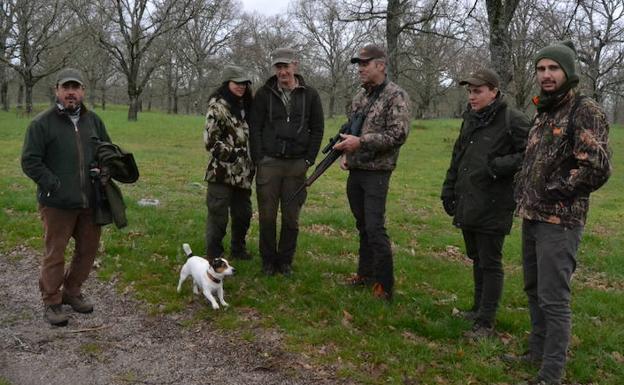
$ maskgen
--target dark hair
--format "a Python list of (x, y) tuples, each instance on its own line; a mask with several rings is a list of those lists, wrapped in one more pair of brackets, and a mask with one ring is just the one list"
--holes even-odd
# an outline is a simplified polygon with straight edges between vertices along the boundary
[(233, 114), (234, 114), (240, 118), (241, 114), (240, 112), (241, 108), (240, 99), (242, 100), (242, 106), (245, 111), (245, 120), (249, 119), (249, 114), (251, 111), (251, 105), (253, 101), (253, 96), (251, 92), (251, 83), (245, 87), (245, 92), (242, 98), (239, 98), (231, 92), (229, 86), (230, 80), (226, 80), (215, 90), (209, 95), (208, 100), (214, 98), (218, 98), (220, 97), (224, 99), (230, 104), (230, 108)]

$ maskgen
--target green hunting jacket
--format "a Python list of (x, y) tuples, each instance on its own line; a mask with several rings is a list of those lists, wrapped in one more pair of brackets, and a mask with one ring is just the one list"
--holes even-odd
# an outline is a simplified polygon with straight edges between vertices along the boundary
[(456, 227), (466, 230), (492, 234), (508, 234), (511, 228), (515, 206), (513, 192), (513, 179), (522, 164), (530, 123), (528, 117), (523, 113), (508, 106), (499, 94), (496, 100), (489, 106), (478, 112), (469, 109), (463, 113), (463, 121), (459, 135), (454, 145), (451, 161), (442, 189), (441, 198), (455, 201), (456, 208), (453, 223)]
[[(553, 109), (537, 114), (530, 132), (523, 166), (517, 177), (516, 199), (517, 203), (517, 215), (524, 219), (563, 225), (569, 227), (584, 225), (589, 207), (589, 194), (603, 185), (608, 179), (611, 173), (610, 152), (608, 148), (608, 139), (609, 127), (605, 113), (596, 100), (586, 97), (580, 100), (575, 111), (571, 113), (577, 99), (576, 93), (573, 89)], [(567, 130), (572, 118), (571, 131)]]
[(233, 114), (229, 102), (223, 97), (219, 95), (213, 97), (209, 100), (204, 133), (205, 148), (210, 154), (204, 180), (214, 183), (219, 183), (250, 190), (255, 170), (249, 151), (249, 127), (247, 121), (241, 116)]
[[(348, 169), (377, 170), (393, 171), (396, 166), (400, 148), (406, 141), (410, 126), (410, 100), (408, 94), (396, 84), (390, 81), (376, 87), (383, 87), (377, 98), (370, 107), (361, 128), (360, 139), (361, 145), (359, 149), (346, 155)], [(374, 88), (363, 88), (353, 99), (350, 118), (356, 113), (364, 110), (369, 102), (379, 90)]]
[(87, 208), (94, 206), (94, 192), (89, 173), (91, 163), (95, 160), (96, 137), (104, 141), (111, 141), (104, 124), (96, 114), (88, 110), (82, 105), (78, 122), (75, 126), (67, 113), (54, 106), (35, 117), (30, 124), (26, 131), (21, 158), (21, 165), (24, 173), (37, 184), (37, 196), (39, 203), (46, 206), (64, 209)]

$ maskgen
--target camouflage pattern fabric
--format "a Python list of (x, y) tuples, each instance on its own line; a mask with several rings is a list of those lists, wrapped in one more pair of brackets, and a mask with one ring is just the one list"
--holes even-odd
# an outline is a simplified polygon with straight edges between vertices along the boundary
[(221, 183), (250, 190), (254, 174), (254, 167), (249, 152), (249, 127), (246, 121), (237, 117), (231, 113), (228, 102), (220, 97), (214, 97), (209, 100), (204, 133), (205, 146), (210, 155), (205, 176), (205, 180), (209, 182)]
[(610, 153), (608, 147), (608, 138), (609, 126), (605, 115), (599, 104), (590, 98), (584, 98), (573, 114), (573, 139), (567, 137), (568, 122), (571, 117), (570, 112), (575, 102), (576, 94), (572, 90), (553, 110), (537, 114), (529, 136), (523, 166), (516, 179), (516, 189), (517, 215), (522, 218), (572, 227), (585, 224), (589, 203), (589, 194), (605, 184), (611, 173)]
[[(361, 146), (355, 153), (347, 154), (347, 162), (349, 169), (380, 170), (393, 170), (396, 166), (400, 146), (406, 141), (410, 126), (410, 102), (408, 94), (394, 82), (389, 82), (371, 107), (364, 122), (360, 136)], [(372, 90), (362, 89), (354, 98), (352, 105), (352, 113), (364, 109), (372, 95)]]

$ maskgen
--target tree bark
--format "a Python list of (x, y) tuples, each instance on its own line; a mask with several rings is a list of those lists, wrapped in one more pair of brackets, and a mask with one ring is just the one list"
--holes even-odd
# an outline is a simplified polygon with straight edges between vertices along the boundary
[(389, 79), (395, 82), (398, 82), (399, 72), (398, 53), (399, 37), (401, 28), (400, 25), (400, 20), (401, 12), (399, 0), (388, 0), (387, 8), (386, 31), (388, 62), (387, 67), (388, 65), (387, 71)]
[(499, 74), (501, 82), (500, 88), (507, 93), (512, 89), (511, 84), (513, 80), (513, 67), (511, 51), (511, 35), (509, 29), (510, 24), (518, 4), (519, 0), (486, 0), (486, 6), (488, 15), (490, 42), (489, 46), (490, 50), (491, 62), (494, 70)]
[(129, 89), (129, 98), (128, 119), (130, 121), (137, 121), (138, 119), (139, 103), (139, 95), (134, 93), (131, 93)]

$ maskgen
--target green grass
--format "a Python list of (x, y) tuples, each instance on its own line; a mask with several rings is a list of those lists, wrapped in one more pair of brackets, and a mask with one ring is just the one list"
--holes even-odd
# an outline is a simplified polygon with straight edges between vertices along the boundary
[[(340, 284), (346, 275), (354, 271), (357, 259), (357, 236), (345, 193), (346, 174), (334, 166), (311, 187), (301, 218), (301, 231), (292, 278), (262, 276), (257, 251), (258, 234), (256, 215), (247, 239), (255, 260), (236, 262), (237, 276), (225, 282), (229, 309), (215, 312), (199, 298), (201, 305), (188, 324), (209, 322), (239, 334), (241, 339), (254, 340), (256, 328), (275, 328), (283, 334), (287, 349), (303, 354), (314, 362), (334, 366), (340, 376), (371, 384), (425, 383), (474, 384), (513, 383), (536, 373), (528, 367), (507, 367), (498, 358), (503, 352), (522, 352), (529, 324), (522, 284), (519, 230), (517, 221), (505, 245), (506, 283), (497, 327), (505, 338), (474, 343), (461, 338), (470, 325), (451, 316), (453, 308), (467, 307), (471, 301), (471, 267), (448, 256), (447, 245), (463, 248), (460, 232), (452, 227), (439, 202), (439, 193), (459, 125), (457, 120), (414, 121), (408, 142), (402, 149), (398, 167), (392, 178), (387, 210), (387, 227), (395, 249), (396, 295), (391, 305), (373, 300), (367, 290), (353, 290)], [(114, 141), (134, 153), (142, 176), (136, 184), (122, 186), (128, 208), (129, 227), (121, 230), (106, 226), (103, 237), (104, 249), (99, 275), (104, 279), (120, 276), (120, 290), (131, 290), (150, 305), (151, 312), (188, 312), (191, 290), (188, 282), (180, 296), (175, 291), (179, 269), (184, 260), (180, 246), (187, 241), (198, 254), (204, 250), (205, 192), (203, 177), (207, 156), (202, 143), (203, 117), (142, 113), (138, 122), (126, 122), (126, 108), (116, 107), (100, 112)], [(588, 223), (578, 257), (578, 274), (573, 284), (574, 338), (566, 376), (571, 383), (624, 384), (624, 295), (623, 231), (624, 211), (623, 182), (617, 171), (624, 165), (620, 152), (624, 139), (623, 127), (612, 127), (611, 135), (615, 174), (604, 188), (593, 195)], [(19, 164), (20, 147), (29, 120), (3, 111), (0, 115), (0, 201), (1, 251), (6, 251), (23, 244), (41, 250), (41, 225), (36, 212), (34, 184), (22, 174)], [(160, 199), (159, 207), (141, 207), (136, 202), (142, 198)], [(341, 120), (327, 121), (327, 136), (336, 132)]]

